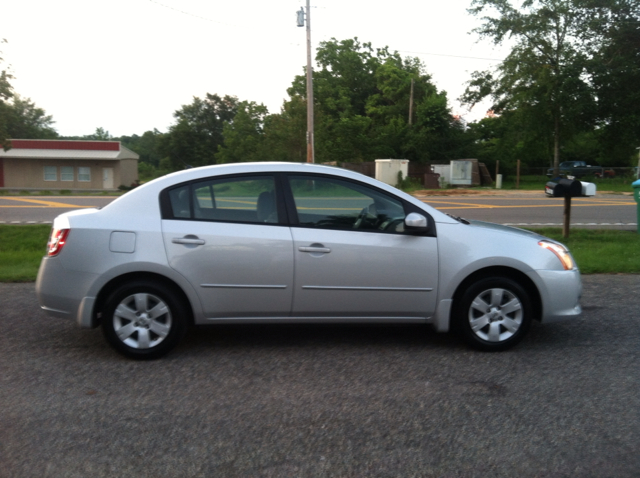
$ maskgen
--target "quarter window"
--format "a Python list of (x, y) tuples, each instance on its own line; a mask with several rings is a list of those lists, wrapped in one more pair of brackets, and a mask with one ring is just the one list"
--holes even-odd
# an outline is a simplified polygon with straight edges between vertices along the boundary
[(331, 178), (304, 176), (291, 176), (289, 182), (295, 203), (299, 226), (329, 229), (347, 229), (383, 232), (403, 232), (405, 214), (403, 205), (400, 201), (373, 188), (342, 180)]
[(44, 169), (44, 180), (47, 181), (57, 181), (57, 167), (53, 166), (45, 166)]
[(169, 191), (169, 198), (173, 217), (179, 219), (187, 219), (191, 218), (189, 194), (190, 188), (188, 185)]

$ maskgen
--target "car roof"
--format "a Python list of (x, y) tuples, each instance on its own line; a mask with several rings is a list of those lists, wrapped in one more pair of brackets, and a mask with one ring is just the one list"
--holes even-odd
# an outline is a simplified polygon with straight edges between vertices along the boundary
[[(437, 222), (456, 222), (449, 217), (410, 195), (392, 186), (360, 173), (335, 166), (306, 163), (280, 162), (248, 162), (246, 163), (234, 163), (204, 166), (182, 170), (160, 177), (142, 185), (120, 198), (124, 199), (128, 195), (149, 194), (149, 199), (158, 195), (160, 191), (175, 184), (216, 176), (240, 174), (284, 172), (323, 174), (359, 181), (386, 191), (418, 206), (427, 209)], [(110, 205), (115, 205), (120, 201), (116, 200)]]

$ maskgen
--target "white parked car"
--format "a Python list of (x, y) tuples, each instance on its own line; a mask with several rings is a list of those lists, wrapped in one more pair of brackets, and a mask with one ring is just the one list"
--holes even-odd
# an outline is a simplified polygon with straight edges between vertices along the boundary
[(581, 276), (568, 250), (558, 243), (529, 231), (451, 217), (390, 186), (357, 173), (333, 167), (288, 163), (246, 163), (202, 167), (174, 173), (142, 185), (101, 209), (85, 209), (62, 214), (55, 219), (48, 248), (39, 270), (36, 289), (41, 308), (54, 315), (72, 318), (82, 327), (101, 327), (108, 342), (121, 353), (132, 358), (156, 358), (172, 350), (190, 325), (226, 323), (310, 322), (351, 322), (428, 323), (441, 332), (456, 330), (467, 343), (484, 350), (504, 350), (522, 340), (534, 318), (545, 323), (580, 315)]

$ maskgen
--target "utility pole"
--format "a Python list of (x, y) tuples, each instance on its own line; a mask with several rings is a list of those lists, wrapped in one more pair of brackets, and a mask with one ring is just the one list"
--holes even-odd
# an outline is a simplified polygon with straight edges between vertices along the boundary
[[(311, 54), (311, 38), (310, 15), (310, 0), (306, 0), (306, 26), (307, 48), (307, 66), (306, 70), (307, 76), (307, 132), (306, 136), (307, 146), (307, 163), (315, 163), (314, 138), (314, 107), (313, 88)], [(301, 27), (305, 25), (305, 18), (303, 7), (297, 12), (298, 16), (298, 26)]]

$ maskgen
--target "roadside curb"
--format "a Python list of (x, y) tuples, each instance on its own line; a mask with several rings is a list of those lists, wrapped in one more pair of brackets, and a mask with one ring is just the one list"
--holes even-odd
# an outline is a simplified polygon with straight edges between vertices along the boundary
[[(477, 197), (488, 196), (492, 197), (531, 196), (548, 197), (543, 190), (502, 190), (490, 189), (486, 190), (464, 189), (447, 190), (445, 189), (436, 189), (432, 190), (421, 190), (410, 193), (413, 196), (419, 199), (435, 197), (464, 197), (468, 196)], [(597, 191), (596, 195), (627, 196), (633, 196), (633, 192)]]
[(32, 225), (45, 224), (52, 224), (53, 221), (0, 221), (0, 225), (29, 225), (34, 224)]

